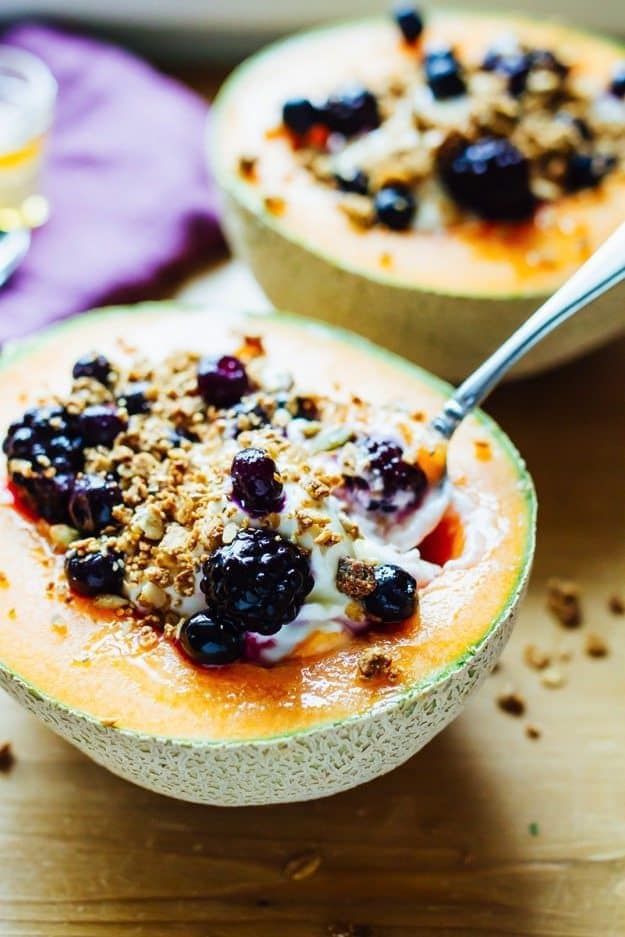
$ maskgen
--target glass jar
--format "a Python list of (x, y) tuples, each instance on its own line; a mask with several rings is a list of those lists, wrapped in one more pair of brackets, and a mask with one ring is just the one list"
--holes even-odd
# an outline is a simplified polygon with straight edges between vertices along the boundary
[(41, 170), (47, 134), (52, 123), (57, 91), (56, 81), (47, 66), (36, 56), (23, 50), (6, 45), (0, 45), (0, 229), (7, 230), (25, 226), (33, 227), (43, 223), (48, 218), (48, 203), (40, 191)]

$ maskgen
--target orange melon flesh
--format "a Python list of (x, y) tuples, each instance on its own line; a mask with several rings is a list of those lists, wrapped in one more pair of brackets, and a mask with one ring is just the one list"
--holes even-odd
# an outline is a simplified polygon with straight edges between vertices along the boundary
[[(0, 509), (0, 617), (0, 660), (40, 692), (118, 726), (175, 738), (230, 739), (267, 738), (362, 713), (378, 701), (425, 679), (463, 657), (504, 614), (531, 554), (533, 531), (533, 493), (522, 462), (508, 441), (491, 422), (482, 417), (470, 419), (453, 440), (449, 454), (451, 478), (470, 496), (495, 508), (500, 539), (496, 549), (487, 546), (475, 567), (445, 572), (421, 592), (420, 615), (394, 635), (376, 637), (376, 643), (394, 650), (403, 675), (397, 684), (368, 684), (357, 678), (357, 659), (365, 644), (357, 639), (313, 656), (289, 658), (269, 670), (245, 663), (204, 671), (184, 660), (171, 643), (159, 637), (152, 646), (142, 646), (139, 622), (129, 614), (97, 611), (89, 600), (74, 599), (68, 604), (61, 557), (52, 552), (34, 524), (17, 511), (7, 490)], [(431, 417), (444, 399), (446, 387), (424, 373), (346, 333), (334, 332), (287, 316), (257, 316), (253, 321), (194, 311), (157, 312), (153, 306), (84, 317), (38, 338), (8, 360), (0, 371), (0, 423), (3, 429), (28, 406), (67, 390), (72, 363), (82, 353), (94, 348), (121, 362), (131, 346), (157, 358), (174, 349), (233, 350), (242, 333), (261, 334), (270, 357), (292, 368), (301, 387), (332, 393), (338, 385), (378, 402), (403, 398)], [(451, 539), (460, 534), (450, 528)]]
[[(295, 159), (287, 134), (276, 132), (284, 100), (301, 95), (316, 99), (356, 82), (372, 86), (397, 71), (398, 63), (415, 62), (416, 51), (402, 42), (394, 23), (373, 19), (315, 31), (287, 41), (252, 59), (226, 86), (218, 105), (217, 174), (236, 174), (240, 155), (257, 158), (253, 177), (236, 182), (248, 202), (279, 195), (285, 204), (270, 222), (319, 253), (347, 267), (399, 283), (443, 293), (495, 297), (550, 293), (608, 237), (625, 216), (625, 172), (613, 172), (598, 189), (582, 191), (540, 208), (530, 222), (505, 226), (469, 219), (441, 233), (415, 232), (398, 233), (378, 227), (362, 232), (337, 207), (336, 191), (317, 182)], [(516, 18), (447, 13), (427, 16), (426, 43), (452, 43), (463, 62), (480, 61), (489, 45), (509, 31), (533, 47), (551, 49), (574, 66), (574, 72), (607, 87), (615, 64), (625, 57), (622, 47), (551, 23), (538, 23)]]

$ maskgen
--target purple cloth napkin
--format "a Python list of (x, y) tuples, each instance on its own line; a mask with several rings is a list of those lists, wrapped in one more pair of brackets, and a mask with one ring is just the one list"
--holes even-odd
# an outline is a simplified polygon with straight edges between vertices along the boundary
[(215, 188), (206, 171), (204, 141), (207, 106), (199, 96), (118, 47), (39, 24), (29, 23), (11, 27), (2, 40), (36, 53), (49, 65), (59, 84), (57, 114), (49, 143), (43, 187), (51, 202), (52, 214), (48, 223), (34, 232), (31, 252), (0, 295), (0, 341), (22, 335), (49, 323), (101, 304), (133, 301), (162, 295), (173, 283), (209, 257), (222, 243), (215, 211)]

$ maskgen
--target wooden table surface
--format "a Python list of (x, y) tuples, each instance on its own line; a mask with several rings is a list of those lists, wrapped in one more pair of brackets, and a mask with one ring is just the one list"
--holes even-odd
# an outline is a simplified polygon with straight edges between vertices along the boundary
[[(460, 718), (402, 768), (357, 790), (317, 802), (261, 808), (221, 809), (179, 803), (136, 788), (105, 772), (3, 697), (0, 712), (0, 741), (11, 741), (17, 761), (0, 780), (0, 934), (57, 937), (285, 937), (434, 935), (588, 937), (624, 937), (625, 921), (625, 619), (607, 611), (607, 597), (625, 589), (625, 409), (623, 401), (624, 341), (557, 372), (497, 391), (488, 408), (521, 448), (535, 477), (541, 506), (537, 561), (529, 595), (503, 663)], [(231, 262), (190, 284), (185, 295), (250, 308), (265, 302), (246, 272)], [(572, 577), (583, 587), (584, 625), (576, 631), (565, 630), (544, 610), (545, 582), (553, 575)], [(555, 662), (565, 686), (547, 689), (521, 658), (529, 641), (557, 657), (570, 651), (571, 660)], [(527, 715), (518, 719), (499, 710), (495, 698), (510, 686), (524, 695)], [(295, 881), (284, 868), (291, 859), (309, 851), (321, 860), (316, 873)], [(609, 644), (609, 656), (596, 660), (583, 652), (587, 634), (599, 633)], [(525, 737), (528, 722), (542, 729), (538, 741)]]

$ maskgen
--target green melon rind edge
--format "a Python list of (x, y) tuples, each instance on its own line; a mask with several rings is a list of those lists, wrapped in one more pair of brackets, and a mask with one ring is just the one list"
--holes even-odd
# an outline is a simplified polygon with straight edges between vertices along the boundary
[[(462, 655), (420, 681), (360, 713), (272, 736), (238, 739), (223, 739), (183, 738), (103, 725), (101, 719), (86, 711), (70, 706), (34, 686), (17, 672), (0, 661), (0, 670), (25, 687), (30, 696), (36, 700), (48, 703), (68, 714), (81, 717), (99, 729), (123, 734), (135, 738), (193, 747), (228, 747), (276, 744), (324, 730), (355, 723), (400, 703), (409, 704), (467, 664), (507, 618), (524, 588), (535, 550), (537, 503), (533, 482), (522, 457), (508, 437), (493, 420), (480, 409), (473, 415), (499, 443), (516, 469), (528, 516), (528, 530), (524, 553), (524, 562), (499, 614), (479, 640), (470, 645)], [(167, 315), (178, 311), (211, 314), (206, 304), (168, 301), (142, 303), (132, 306), (111, 306), (90, 311), (78, 317), (62, 321), (34, 335), (6, 343), (0, 355), (0, 371), (33, 353), (43, 344), (60, 334), (96, 320), (125, 316), (134, 312)], [(336, 339), (355, 346), (371, 356), (380, 358), (396, 368), (404, 371), (446, 395), (452, 391), (451, 385), (427, 371), (343, 328), (317, 323), (290, 312), (233, 313), (251, 318), (288, 320), (301, 329), (320, 333), (331, 340)]]

